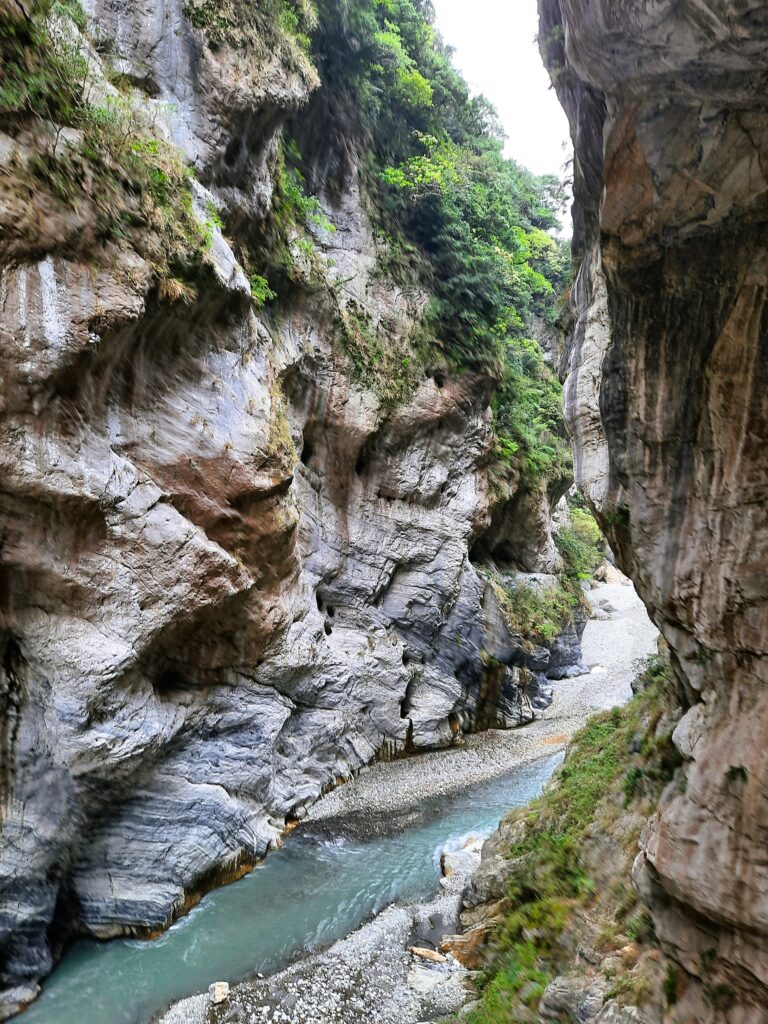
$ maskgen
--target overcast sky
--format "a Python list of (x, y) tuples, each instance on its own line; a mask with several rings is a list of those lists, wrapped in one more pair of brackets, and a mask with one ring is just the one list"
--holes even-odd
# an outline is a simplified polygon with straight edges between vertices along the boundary
[(482, 92), (495, 106), (508, 137), (506, 153), (536, 174), (551, 173), (562, 176), (563, 165), (571, 152), (567, 121), (544, 70), (535, 40), (538, 29), (536, 0), (433, 0), (439, 29), (446, 43), (455, 48), (455, 62), (475, 92)]

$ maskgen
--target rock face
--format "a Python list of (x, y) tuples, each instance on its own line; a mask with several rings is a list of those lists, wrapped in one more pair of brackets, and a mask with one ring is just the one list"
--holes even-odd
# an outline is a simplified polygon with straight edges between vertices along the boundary
[[(470, 548), (490, 525), (487, 465), (492, 439), (489, 379), (426, 373), (407, 399), (392, 410), (356, 373), (338, 338), (338, 319), (353, 302), (396, 343), (414, 328), (427, 297), (376, 276), (377, 249), (352, 160), (325, 204), (337, 233), (316, 240), (315, 286), (294, 289), (270, 316), (255, 312), (244, 273), (218, 228), (212, 234), (210, 287), (191, 305), (161, 299), (145, 260), (123, 248), (81, 257), (75, 248), (5, 265), (0, 278), (0, 611), (2, 624), (0, 675), (0, 984), (6, 991), (1, 1016), (33, 995), (71, 931), (103, 937), (161, 930), (207, 886), (242, 871), (277, 841), (288, 814), (299, 815), (324, 789), (374, 758), (454, 743), (463, 731), (530, 721), (547, 666), (546, 652), (530, 666), (522, 638), (510, 635), (491, 591), (469, 559)], [(315, 81), (309, 69), (271, 52), (247, 66), (226, 46), (213, 53), (183, 15), (184, 5), (88, 0), (86, 11), (120, 75), (146, 90), (198, 171), (200, 203), (223, 202), (248, 231), (257, 231), (272, 200), (275, 153), (287, 118), (298, 124)], [(503, 528), (527, 554), (513, 569), (552, 569), (553, 548), (540, 503), (525, 500), (514, 524)], [(529, 548), (528, 535), (538, 538), (540, 565)]]
[(764, 97), (768, 67), (768, 12), (761, 2), (709, 0), (701, 3), (540, 0), (542, 48), (570, 120), (575, 143), (576, 247), (581, 266), (571, 294), (572, 323), (566, 362), (566, 410), (575, 442), (577, 477), (606, 529), (620, 566), (630, 574), (670, 647), (685, 713), (674, 737), (685, 762), (683, 777), (666, 795), (659, 815), (647, 828), (634, 874), (650, 905), (661, 942), (691, 976), (700, 980), (670, 1012), (670, 1020), (768, 1021), (768, 874), (765, 857), (768, 804), (765, 781), (768, 719), (768, 439), (766, 282), (768, 194), (768, 111)]

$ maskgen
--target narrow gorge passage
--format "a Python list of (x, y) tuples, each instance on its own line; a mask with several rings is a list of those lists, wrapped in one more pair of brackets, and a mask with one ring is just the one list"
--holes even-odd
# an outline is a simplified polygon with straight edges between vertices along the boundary
[(140, 1024), (173, 1001), (166, 1024), (414, 1024), (459, 1015), (470, 1024), (768, 1024), (768, 54), (768, 3), (753, 0), (0, 0), (0, 1018), (48, 1024)]
[(383, 837), (348, 838), (342, 829), (301, 826), (287, 840), (284, 848), (271, 854), (262, 866), (244, 879), (207, 895), (198, 907), (155, 942), (116, 940), (108, 944), (82, 943), (72, 948), (47, 982), (40, 1000), (16, 1019), (27, 1024), (144, 1024), (172, 1000), (194, 993), (219, 979), (233, 981), (257, 972), (270, 973), (288, 965), (297, 955), (340, 939), (394, 900), (412, 900), (432, 895), (439, 875), (439, 850), (447, 840), (470, 833), (487, 835), (510, 806), (522, 805), (538, 793), (557, 763), (550, 758), (470, 789), (448, 801), (426, 801), (415, 809), (422, 823)]
[(555, 174), (536, 175), (507, 157), (490, 106), (465, 83), (422, 0), (222, 0), (0, 0), (0, 1019), (34, 1003), (58, 961), (76, 940), (158, 936), (206, 892), (260, 863), (327, 789), (374, 761), (458, 746), (475, 732), (528, 724), (550, 699), (550, 684), (577, 669), (586, 614), (581, 587), (606, 554), (598, 528), (573, 489), (572, 461), (562, 416), (555, 320), (570, 265), (569, 245), (558, 236), (566, 188)]
[[(106, 945), (86, 941), (73, 947), (45, 985), (41, 999), (17, 1019), (27, 1024), (144, 1024), (172, 1000), (192, 994), (217, 980), (235, 981), (258, 973), (271, 974), (312, 950), (333, 944), (391, 903), (429, 902), (438, 886), (440, 853), (468, 836), (486, 838), (504, 814), (536, 797), (561, 760), (566, 741), (591, 713), (627, 701), (638, 663), (655, 650), (656, 632), (627, 580), (599, 586), (589, 595), (598, 617), (587, 622), (582, 643), (585, 662), (592, 672), (556, 684), (553, 702), (537, 721), (519, 731), (470, 736), (466, 747), (373, 766), (352, 782), (335, 790), (314, 807), (308, 820), (287, 837), (285, 846), (245, 879), (209, 894), (190, 914), (153, 943), (118, 939)], [(209, 1020), (206, 995), (190, 1007), (180, 1006), (169, 1019)], [(396, 960), (407, 966), (409, 956), (386, 931), (377, 941)], [(358, 1009), (337, 1019), (364, 1024), (366, 1013)], [(408, 990), (402, 977), (388, 979), (393, 994)], [(328, 1007), (321, 1012), (330, 1024), (336, 1018)], [(378, 995), (373, 1005), (383, 1015), (382, 995)], [(354, 994), (365, 1002), (365, 984)], [(326, 958), (332, 963), (337, 955), (331, 947)]]

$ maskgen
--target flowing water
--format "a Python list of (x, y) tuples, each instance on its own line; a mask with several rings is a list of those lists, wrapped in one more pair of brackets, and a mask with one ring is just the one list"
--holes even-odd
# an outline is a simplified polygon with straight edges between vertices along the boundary
[(282, 849), (270, 855), (258, 869), (236, 883), (214, 891), (159, 939), (149, 942), (135, 940), (79, 941), (71, 947), (44, 987), (42, 998), (15, 1019), (21, 1024), (145, 1024), (153, 1014), (180, 998), (204, 990), (215, 980), (236, 980), (257, 972), (273, 973), (304, 953), (341, 939), (389, 903), (427, 898), (438, 886), (440, 852), (446, 845), (466, 835), (488, 836), (507, 809), (524, 804), (539, 793), (561, 758), (556, 755), (450, 797), (430, 800), (420, 806), (418, 822), (404, 830), (362, 839), (349, 837), (340, 827), (305, 824), (293, 832)]

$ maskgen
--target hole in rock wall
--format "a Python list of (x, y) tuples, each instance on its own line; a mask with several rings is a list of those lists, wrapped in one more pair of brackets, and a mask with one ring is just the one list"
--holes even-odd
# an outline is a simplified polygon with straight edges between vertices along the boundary
[(242, 141), (240, 137), (233, 137), (226, 147), (224, 155), (224, 160), (228, 167), (234, 166), (238, 159), (242, 148)]
[(178, 672), (170, 670), (161, 673), (154, 682), (153, 686), (157, 695), (161, 697), (189, 687), (189, 682)]
[(316, 601), (318, 610), (322, 612), (324, 607), (323, 601), (321, 596), (318, 591), (316, 594)]
[(329, 622), (326, 621), (324, 624), (324, 631), (327, 636), (328, 636), (332, 635), (333, 629), (332, 631), (332, 627)]
[(445, 374), (439, 371), (435, 373), (433, 378), (438, 389), (444, 388), (446, 381)]
[(0, 666), (0, 822), (2, 822), (4, 806), (10, 802), (14, 773), (16, 740), (21, 718), (22, 693), (21, 672), (22, 658), (20, 646), (13, 636), (5, 636), (2, 647), (2, 662)]
[(411, 717), (411, 712), (416, 694), (418, 685), (418, 678), (412, 676), (406, 688), (406, 690), (400, 705), (400, 718), (408, 721)]
[(310, 442), (305, 440), (301, 454), (301, 461), (303, 465), (308, 466), (314, 452), (313, 446)]

